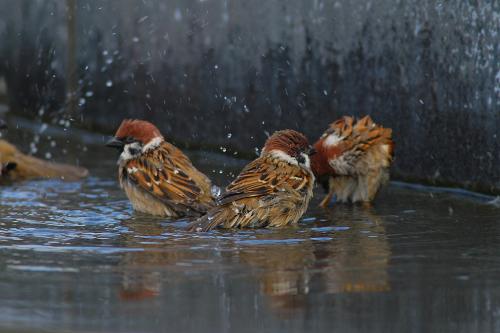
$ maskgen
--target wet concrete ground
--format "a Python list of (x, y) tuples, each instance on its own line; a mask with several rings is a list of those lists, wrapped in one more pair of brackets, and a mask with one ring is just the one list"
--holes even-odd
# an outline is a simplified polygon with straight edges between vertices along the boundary
[[(297, 227), (273, 230), (217, 231), (199, 234), (185, 233), (186, 221), (173, 222), (134, 213), (116, 181), (115, 168), (116, 153), (96, 145), (87, 145), (85, 151), (69, 151), (66, 156), (80, 155), (80, 162), (90, 168), (92, 176), (81, 182), (35, 181), (2, 188), (0, 192), (0, 327), (3, 331), (142, 332), (359, 332), (487, 332), (500, 331), (500, 210), (482, 200), (421, 189), (415, 190), (393, 185), (382, 191), (373, 208), (368, 210), (357, 206), (334, 205), (325, 210), (316, 207), (323, 193), (319, 188), (310, 209)], [(220, 154), (201, 152), (191, 152), (194, 162), (223, 186), (246, 163)]]

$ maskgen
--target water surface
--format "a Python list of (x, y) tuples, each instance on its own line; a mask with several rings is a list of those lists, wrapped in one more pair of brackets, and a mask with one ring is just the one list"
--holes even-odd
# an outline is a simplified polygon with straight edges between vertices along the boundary
[[(92, 176), (82, 182), (33, 181), (2, 188), (0, 192), (0, 328), (6, 331), (161, 332), (356, 332), (427, 332), (431, 331), (474, 332), (500, 331), (500, 209), (475, 199), (423, 190), (417, 191), (393, 185), (382, 192), (371, 209), (355, 206), (333, 206), (327, 210), (316, 208), (323, 192), (319, 188), (310, 209), (297, 227), (271, 230), (218, 231), (196, 234), (185, 232), (186, 221), (170, 221), (134, 213), (116, 181), (115, 153), (91, 144), (85, 151), (69, 152), (80, 157), (80, 162), (90, 168)], [(191, 152), (196, 164), (224, 186), (245, 162), (210, 153)]]

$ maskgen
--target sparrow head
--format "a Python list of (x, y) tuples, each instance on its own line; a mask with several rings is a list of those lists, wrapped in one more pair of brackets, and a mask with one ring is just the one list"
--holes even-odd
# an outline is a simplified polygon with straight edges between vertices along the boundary
[(261, 153), (263, 154), (270, 153), (292, 164), (300, 165), (309, 169), (310, 167), (310, 155), (314, 154), (315, 150), (310, 145), (307, 138), (302, 134), (293, 130), (282, 130), (276, 132), (268, 138)]
[(155, 148), (163, 141), (163, 137), (157, 127), (151, 123), (143, 120), (124, 119), (113, 138), (106, 143), (107, 146), (115, 148), (122, 151), (121, 158), (127, 160), (136, 157), (142, 153)]
[(0, 130), (7, 129), (7, 125), (5, 121), (1, 119), (0, 120)]

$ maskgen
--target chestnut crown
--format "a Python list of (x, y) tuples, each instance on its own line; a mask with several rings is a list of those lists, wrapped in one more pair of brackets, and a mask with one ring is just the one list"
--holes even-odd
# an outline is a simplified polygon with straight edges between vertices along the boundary
[(132, 119), (126, 119), (122, 121), (122, 122), (115, 135), (116, 139), (123, 141), (127, 139), (132, 139), (141, 142), (143, 145), (148, 143), (153, 139), (158, 138), (163, 138), (158, 128), (148, 121)]
[(314, 153), (314, 151), (310, 145), (307, 138), (301, 133), (294, 130), (287, 129), (287, 130), (276, 131), (275, 133), (268, 138), (263, 148), (263, 152), (269, 152), (273, 150), (281, 151), (292, 157), (297, 157), (304, 153), (310, 155)]

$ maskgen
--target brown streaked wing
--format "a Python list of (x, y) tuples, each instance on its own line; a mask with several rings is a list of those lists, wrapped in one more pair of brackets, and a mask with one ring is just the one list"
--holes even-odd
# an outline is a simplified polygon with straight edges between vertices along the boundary
[(274, 163), (270, 162), (271, 157), (260, 157), (249, 164), (244, 168), (240, 174), (226, 189), (226, 191), (219, 200), (219, 205), (222, 205), (246, 198), (265, 196), (284, 190), (298, 190), (305, 185), (305, 179), (307, 175), (299, 167), (288, 166), (283, 162), (283, 166), (279, 167)]
[[(193, 168), (189, 160), (184, 155), (171, 158), (169, 151), (161, 146), (147, 154), (134, 160), (130, 160), (126, 165), (128, 178), (147, 192), (151, 194), (158, 199), (168, 204), (182, 205), (197, 210), (204, 210), (207, 208), (198, 202), (199, 196), (203, 194), (202, 190), (194, 180), (182, 170), (190, 170)], [(135, 170), (131, 173), (127, 170)]]
[(390, 148), (388, 159), (392, 159), (392, 151), (393, 143), (391, 139), (392, 130), (375, 124), (369, 116), (365, 116), (354, 124), (352, 117), (346, 117), (332, 124), (331, 125), (330, 130), (337, 130), (339, 135), (343, 136), (345, 139), (341, 141), (338, 145), (334, 147), (338, 152), (333, 156), (331, 158), (330, 164), (334, 163), (334, 161), (342, 156), (350, 165), (352, 169), (357, 162), (357, 161), (362, 158), (367, 150), (379, 144), (388, 144)]

